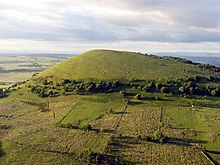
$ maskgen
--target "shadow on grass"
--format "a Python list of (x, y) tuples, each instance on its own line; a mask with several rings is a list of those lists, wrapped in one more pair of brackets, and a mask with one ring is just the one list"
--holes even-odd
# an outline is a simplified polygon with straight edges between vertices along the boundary
[(175, 101), (171, 99), (167, 99), (155, 96), (156, 97), (145, 97), (140, 99), (140, 100), (147, 101), (168, 101), (166, 102), (170, 101), (169, 102)]
[(209, 150), (205, 150), (206, 152), (214, 154), (220, 155), (220, 151), (215, 151)]
[(137, 102), (131, 101), (127, 104), (132, 105), (140, 105), (145, 103), (142, 102)]
[(113, 134), (114, 132), (114, 130), (106, 129), (104, 129), (92, 128), (91, 131), (95, 131), (97, 133), (102, 133), (100, 132), (104, 133)]
[(0, 157), (2, 157), (5, 153), (3, 149), (2, 148), (2, 142), (0, 140)]
[(201, 140), (188, 139), (180, 138), (167, 137), (166, 140), (165, 144), (166, 143), (175, 145), (184, 146), (200, 146), (202, 144), (207, 143), (207, 141)]
[(199, 103), (200, 108), (201, 107), (210, 108), (220, 108), (220, 105), (218, 104), (209, 104), (203, 103)]
[(111, 141), (108, 147), (108, 151), (115, 154), (118, 153), (119, 153), (124, 150), (130, 150), (135, 147), (132, 145), (140, 144), (140, 142), (138, 142), (137, 138), (133, 137), (123, 136), (119, 136), (121, 137), (114, 137)]
[(113, 112), (113, 114), (131, 114), (128, 112), (120, 111), (122, 112)]
[(98, 164), (113, 165), (121, 165), (130, 164), (132, 163), (124, 160), (123, 159), (123, 158), (117, 155), (113, 154), (98, 154), (95, 158), (95, 163)]
[(204, 151), (207, 156), (215, 165), (219, 165), (219, 162), (214, 159), (213, 159), (212, 155), (209, 154), (214, 154), (219, 156), (220, 155), (220, 151), (204, 150), (206, 151)]

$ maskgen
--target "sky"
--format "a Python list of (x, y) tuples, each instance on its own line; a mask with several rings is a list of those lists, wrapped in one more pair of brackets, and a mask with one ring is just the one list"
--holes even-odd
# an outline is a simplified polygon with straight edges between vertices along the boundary
[(220, 0), (0, 0), (0, 53), (79, 53), (94, 49), (114, 49), (140, 52), (144, 53), (161, 52), (201, 52), (220, 53)]

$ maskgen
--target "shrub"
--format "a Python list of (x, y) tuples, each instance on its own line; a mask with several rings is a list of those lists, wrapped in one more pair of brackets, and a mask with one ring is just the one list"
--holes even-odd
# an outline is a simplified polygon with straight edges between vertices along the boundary
[(126, 94), (125, 91), (120, 91), (120, 95), (124, 97), (125, 97)]
[(182, 86), (178, 89), (180, 91), (178, 92), (185, 93), (185, 88), (186, 87)]
[(0, 89), (0, 98), (6, 97), (6, 94), (3, 89)]
[(160, 89), (161, 93), (169, 93), (169, 89), (167, 87), (163, 87)]
[(107, 111), (107, 114), (112, 114), (113, 112), (113, 111), (110, 107)]
[(152, 140), (153, 140), (157, 142), (163, 143), (165, 139), (165, 137), (161, 131), (162, 130), (157, 130), (153, 133)]
[(88, 131), (92, 129), (92, 126), (90, 124), (86, 123), (82, 123), (81, 125), (80, 123), (79, 129), (86, 130)]
[(213, 96), (217, 96), (217, 91), (215, 90), (213, 90), (209, 93)]
[(135, 99), (140, 100), (141, 100), (141, 95), (140, 94), (136, 94), (135, 97)]

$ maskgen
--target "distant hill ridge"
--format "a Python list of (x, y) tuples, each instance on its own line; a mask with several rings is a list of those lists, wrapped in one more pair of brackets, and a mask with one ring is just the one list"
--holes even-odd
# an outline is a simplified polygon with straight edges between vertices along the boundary
[(214, 72), (217, 71), (206, 67), (199, 67), (203, 65), (201, 65), (194, 63), (178, 58), (165, 57), (161, 57), (153, 55), (148, 55), (139, 53), (122, 51), (104, 50), (92, 50), (82, 54), (72, 57), (61, 63), (39, 74), (36, 78), (41, 78), (52, 77), (57, 80), (62, 79), (67, 79), (80, 80), (87, 79), (110, 80), (115, 79), (119, 80), (121, 79), (132, 80), (136, 79), (141, 80), (161, 80), (176, 79), (186, 77), (190, 77), (196, 75), (202, 75), (206, 76), (212, 74), (219, 74)]

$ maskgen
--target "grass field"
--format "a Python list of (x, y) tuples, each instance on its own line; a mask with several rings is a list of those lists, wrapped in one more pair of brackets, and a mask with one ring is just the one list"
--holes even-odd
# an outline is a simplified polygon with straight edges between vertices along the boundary
[[(136, 104), (129, 105), (125, 110), (125, 99), (116, 93), (110, 94), (79, 95), (61, 96), (57, 98), (39, 98), (35, 95), (28, 92), (28, 88), (22, 87), (20, 90), (16, 91), (8, 97), (0, 100), (0, 112), (1, 120), (0, 125), (5, 125), (10, 127), (7, 129), (0, 129), (0, 135), (2, 144), (2, 149), (5, 153), (0, 160), (0, 164), (16, 164), (23, 163), (28, 164), (32, 163), (37, 164), (47, 164), (50, 162), (57, 164), (79, 163), (88, 162), (87, 158), (77, 156), (77, 154), (88, 150), (101, 154), (100, 161), (104, 160), (110, 162), (116, 159), (121, 162), (144, 164), (174, 164), (210, 164), (197, 147), (182, 144), (182, 139), (187, 139), (194, 143), (198, 142), (203, 145), (215, 161), (219, 162), (219, 144), (219, 123), (220, 113), (218, 109), (210, 106), (219, 104), (219, 100), (204, 100), (198, 99), (194, 110), (189, 105), (190, 99), (180, 97), (181, 101), (171, 96), (161, 95), (160, 97), (170, 101), (152, 101), (144, 100)], [(157, 129), (160, 122), (160, 107), (163, 107), (163, 125), (162, 129), (165, 135), (171, 137), (176, 138), (181, 144), (170, 143), (160, 144), (138, 139), (138, 136), (144, 137), (151, 134)], [(55, 125), (61, 121), (63, 124), (71, 122), (73, 123), (79, 120), (89, 122), (94, 130), (86, 131), (76, 129), (60, 128)], [(38, 107), (21, 102), (21, 100), (27, 100), (39, 102), (50, 102), (50, 111), (46, 112), (41, 112)], [(110, 113), (106, 113), (109, 107), (114, 111)], [(53, 117), (53, 110), (56, 114), (55, 120)], [(78, 101), (78, 105), (72, 108)], [(19, 96), (19, 100), (15, 98)]]

